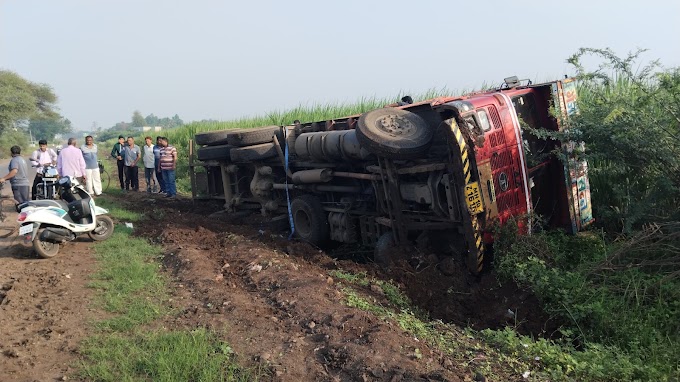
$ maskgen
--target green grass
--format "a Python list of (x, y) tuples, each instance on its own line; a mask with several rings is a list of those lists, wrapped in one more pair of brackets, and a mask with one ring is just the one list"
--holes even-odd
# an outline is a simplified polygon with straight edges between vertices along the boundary
[[(135, 222), (139, 221), (143, 218), (143, 214), (125, 209), (120, 207), (117, 203), (113, 202), (111, 198), (107, 196), (97, 198), (96, 202), (97, 206), (101, 207), (108, 210), (111, 217), (121, 222)], [(116, 195), (122, 195), (121, 190), (114, 188), (116, 189), (107, 191), (107, 194)]]
[(82, 369), (81, 375), (85, 380), (108, 381), (166, 381), (170, 382), (201, 381), (255, 381), (259, 379), (256, 373), (238, 367), (234, 362), (234, 355), (232, 349), (214, 334), (203, 328), (190, 331), (155, 331), (129, 336), (117, 334), (92, 338), (85, 343), (83, 349), (92, 363)]
[[(623, 351), (619, 347), (590, 342), (579, 350), (569, 341), (575, 333), (566, 327), (562, 329), (563, 339), (555, 341), (519, 335), (510, 327), (498, 330), (475, 331), (471, 329), (461, 330), (456, 326), (429, 319), (420, 311), (404, 304), (410, 300), (392, 283), (385, 283), (396, 289), (391, 290), (388, 304), (381, 303), (354, 286), (364, 288), (379, 281), (368, 277), (363, 272), (355, 274), (339, 270), (330, 272), (339, 282), (349, 284), (342, 287), (345, 303), (349, 306), (369, 312), (386, 321), (394, 323), (407, 333), (448, 355), (474, 372), (479, 372), (493, 380), (503, 380), (509, 376), (518, 377), (529, 371), (533, 381), (546, 381), (670, 381), (671, 373), (667, 370), (658, 370), (658, 366), (641, 363), (637, 354)], [(669, 370), (678, 366), (671, 361), (668, 365)]]
[(167, 297), (165, 290), (166, 286), (166, 280), (158, 271), (158, 264), (153, 260), (161, 254), (161, 249), (143, 239), (131, 237), (131, 230), (118, 224), (113, 235), (109, 240), (99, 243), (95, 247), (95, 255), (100, 265), (100, 269), (93, 275), (92, 287), (98, 289), (101, 305), (107, 312), (114, 313), (113, 317), (99, 322), (96, 326), (111, 331), (126, 331), (140, 325), (148, 323), (159, 317), (164, 313), (163, 302)]
[[(230, 346), (219, 338), (218, 333), (201, 328), (194, 330), (149, 329), (158, 326), (157, 322), (173, 312), (167, 307), (168, 295), (168, 280), (159, 270), (158, 259), (163, 250), (143, 239), (131, 236), (132, 229), (117, 225), (113, 236), (109, 240), (95, 244), (94, 248), (99, 270), (92, 276), (91, 287), (97, 291), (95, 303), (108, 313), (106, 318), (93, 323), (95, 333), (83, 342), (80, 352), (84, 357), (78, 369), (78, 377), (85, 380), (102, 381), (255, 381), (264, 375), (263, 371), (246, 369), (237, 364), (236, 356)], [(105, 205), (113, 211), (118, 211), (118, 217), (141, 217), (119, 207), (115, 202), (110, 200)]]
[(408, 309), (413, 309), (410, 299), (402, 293), (398, 286), (391, 281), (386, 281), (368, 277), (366, 273), (367, 272), (351, 273), (340, 270), (335, 270), (330, 272), (330, 275), (340, 280), (342, 280), (352, 284), (366, 287), (372, 284), (376, 285), (380, 287), (386, 298), (391, 304), (399, 308)]

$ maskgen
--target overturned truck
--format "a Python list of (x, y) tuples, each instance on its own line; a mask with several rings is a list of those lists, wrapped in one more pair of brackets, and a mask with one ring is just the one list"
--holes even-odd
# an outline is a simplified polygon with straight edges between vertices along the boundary
[[(517, 217), (522, 232), (531, 232), (537, 220), (545, 228), (559, 228), (574, 233), (592, 222), (586, 163), (577, 157), (578, 145), (572, 142), (560, 142), (536, 131), (562, 131), (561, 120), (576, 112), (576, 85), (571, 79), (539, 84), (524, 83), (512, 76), (499, 89), (456, 97), (442, 97), (416, 103), (402, 102), (361, 114), (337, 119), (251, 129), (226, 130), (197, 133), (192, 143), (190, 164), (194, 197), (224, 199), (226, 211), (260, 211), (263, 215), (288, 221), (295, 236), (316, 245), (332, 241), (375, 246), (375, 261), (389, 263), (393, 247), (399, 245), (426, 246), (440, 256), (453, 256), (465, 262), (474, 274), (484, 267), (484, 256), (493, 240), (492, 231), (496, 225)], [(535, 213), (541, 220), (525, 218)]]

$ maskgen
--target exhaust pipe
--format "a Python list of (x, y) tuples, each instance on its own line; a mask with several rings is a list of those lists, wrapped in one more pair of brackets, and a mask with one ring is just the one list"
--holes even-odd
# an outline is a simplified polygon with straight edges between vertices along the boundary
[(333, 174), (332, 170), (324, 168), (325, 169), (320, 169), (306, 170), (298, 171), (292, 174), (292, 180), (294, 184), (317, 183), (328, 182), (333, 178)]
[(56, 243), (61, 243), (72, 240), (76, 237), (70, 230), (63, 228), (49, 227), (44, 230), (39, 238), (43, 241), (51, 242)]

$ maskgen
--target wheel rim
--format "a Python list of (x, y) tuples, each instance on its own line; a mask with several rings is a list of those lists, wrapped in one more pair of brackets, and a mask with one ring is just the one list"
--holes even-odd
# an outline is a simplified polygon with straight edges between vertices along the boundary
[(109, 229), (109, 224), (104, 220), (98, 220), (95, 228), (93, 231), (96, 235), (101, 236), (106, 235)]
[(58, 248), (57, 244), (49, 242), (41, 241), (40, 241), (39, 245), (46, 253), (50, 253), (54, 252), (55, 248)]
[(401, 116), (393, 114), (389, 114), (381, 117), (376, 120), (375, 124), (378, 129), (383, 132), (392, 136), (398, 136), (409, 135), (416, 131), (416, 126), (412, 122), (405, 118)]
[(304, 211), (301, 210), (295, 213), (295, 228), (300, 236), (307, 237), (311, 232), (311, 220), (309, 215)]

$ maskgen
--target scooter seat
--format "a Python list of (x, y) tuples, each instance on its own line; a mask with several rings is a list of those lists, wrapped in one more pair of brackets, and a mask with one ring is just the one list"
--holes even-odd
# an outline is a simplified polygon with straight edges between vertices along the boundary
[(68, 208), (68, 203), (62, 200), (35, 200), (33, 201), (29, 201), (18, 206), (21, 209), (28, 207), (55, 207), (60, 208), (68, 212), (69, 206)]

